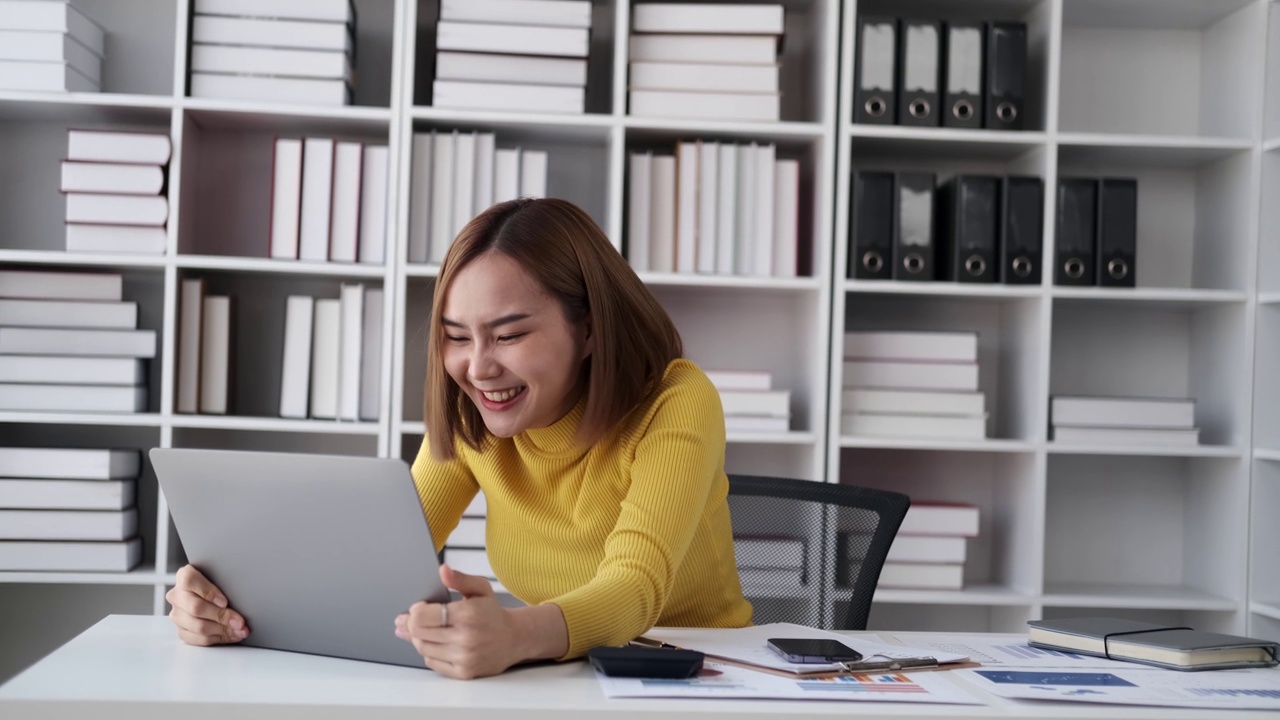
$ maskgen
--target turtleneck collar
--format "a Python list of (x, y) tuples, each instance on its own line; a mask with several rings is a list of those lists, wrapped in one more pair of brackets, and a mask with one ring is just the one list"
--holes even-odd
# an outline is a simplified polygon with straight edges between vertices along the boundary
[(585, 391), (575, 405), (561, 418), (549, 426), (529, 429), (515, 436), (514, 440), (519, 451), (546, 456), (561, 456), (582, 451), (575, 442), (581, 420), (585, 412), (586, 396)]

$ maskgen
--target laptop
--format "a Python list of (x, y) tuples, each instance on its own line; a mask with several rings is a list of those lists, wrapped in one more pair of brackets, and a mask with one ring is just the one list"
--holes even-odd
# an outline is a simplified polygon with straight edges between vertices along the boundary
[(233, 608), (244, 616), (251, 631), (243, 645), (424, 668), (423, 660), (411, 644), (394, 636), (394, 618), (418, 601), (447, 602), (450, 596), (439, 578), (433, 542), (408, 465), (401, 460), (306, 454), (218, 450), (156, 448), (148, 452), (187, 558), (227, 595)]

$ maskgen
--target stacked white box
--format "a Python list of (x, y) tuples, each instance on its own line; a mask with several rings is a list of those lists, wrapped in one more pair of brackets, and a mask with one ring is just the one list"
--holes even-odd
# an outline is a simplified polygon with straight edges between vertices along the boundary
[(105, 31), (71, 2), (44, 0), (0, 0), (0, 90), (99, 92), (102, 84), (102, 66), (105, 53)]

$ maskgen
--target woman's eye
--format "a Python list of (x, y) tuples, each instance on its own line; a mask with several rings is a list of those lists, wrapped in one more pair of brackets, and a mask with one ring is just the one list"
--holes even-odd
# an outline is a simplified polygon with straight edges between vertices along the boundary
[(516, 333), (512, 334), (504, 335), (498, 337), (499, 342), (506, 342), (517, 339), (524, 336), (526, 333)]
[(465, 342), (469, 339), (462, 336), (457, 336), (447, 335), (446, 338), (448, 342), (455, 343), (461, 343)]

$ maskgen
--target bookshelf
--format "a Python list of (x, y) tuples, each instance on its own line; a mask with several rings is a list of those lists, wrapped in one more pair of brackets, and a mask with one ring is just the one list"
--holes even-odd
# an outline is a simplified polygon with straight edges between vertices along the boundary
[[(421, 441), (425, 330), (438, 266), (407, 261), (412, 133), (434, 130), (493, 131), (500, 145), (549, 151), (548, 193), (580, 204), (625, 249), (628, 154), (685, 140), (776, 143), (779, 155), (801, 163), (801, 277), (782, 279), (642, 273), (682, 330), (689, 356), (707, 368), (768, 370), (793, 399), (789, 433), (729, 434), (728, 470), (901, 489), (917, 498), (969, 502), (982, 508), (981, 534), (971, 542), (963, 591), (881, 590), (870, 620), (874, 628), (1018, 631), (1027, 619), (1106, 612), (1280, 638), (1280, 574), (1268, 551), (1280, 542), (1269, 521), (1280, 509), (1280, 415), (1275, 367), (1280, 358), (1280, 208), (1264, 201), (1280, 181), (1280, 11), (1264, 0), (787, 0), (780, 122), (734, 122), (630, 117), (626, 111), (629, 2), (593, 0), (586, 113), (575, 115), (457, 110), (431, 106), (438, 0), (357, 0), (360, 79), (353, 106), (319, 107), (186, 97), (187, 42), (192, 0), (75, 0), (111, 37), (102, 93), (0, 93), (0, 268), (109, 269), (124, 273), (126, 299), (140, 302), (140, 327), (160, 331), (147, 412), (134, 415), (0, 414), (5, 444), (263, 449), (413, 458)], [(862, 168), (1030, 174), (1045, 178), (1045, 258), (1052, 258), (1054, 180), (1060, 176), (1114, 174), (1139, 178), (1138, 288), (1114, 289), (1029, 286), (848, 280), (850, 172)], [(860, 125), (852, 122), (853, 24), (859, 15), (1021, 20), (1029, 29), (1028, 129), (1020, 132)], [(991, 411), (986, 439), (974, 441), (895, 440), (841, 435), (840, 335), (851, 329), (978, 330), (981, 380)], [(387, 263), (381, 266), (272, 261), (265, 238), (270, 141), (279, 132), (386, 142), (391, 154)], [(160, 257), (63, 253), (64, 206), (57, 192), (58, 162), (72, 127), (152, 130), (170, 133), (168, 253)], [(384, 289), (382, 418), (375, 423), (275, 418), (285, 295), (335, 296), (344, 281)], [(109, 612), (165, 613), (164, 596), (183, 555), (149, 468), (139, 484), (145, 563), (132, 573), (0, 573), (0, 632), (17, 650), (0, 654), (0, 677), (6, 677)], [(1050, 394), (1124, 391), (1196, 396), (1204, 444), (1193, 448), (1065, 446), (1048, 439)], [(175, 414), (177, 299), (181, 280), (195, 277), (238, 299), (237, 367), (262, 369), (232, 386), (232, 416)], [(218, 179), (236, 177), (235, 193)]]

